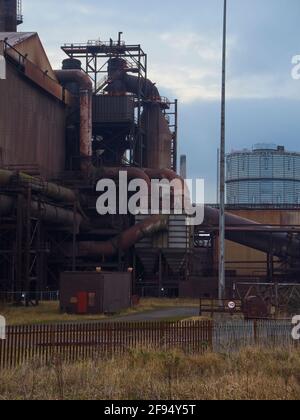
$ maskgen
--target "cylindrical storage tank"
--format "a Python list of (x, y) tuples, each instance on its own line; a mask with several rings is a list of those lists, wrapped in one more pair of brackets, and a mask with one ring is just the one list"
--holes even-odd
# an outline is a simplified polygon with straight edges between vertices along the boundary
[(293, 205), (300, 204), (300, 153), (290, 152), (286, 151), (283, 146), (267, 145), (259, 145), (253, 146), (253, 150), (245, 150), (231, 153), (227, 157), (227, 204), (232, 205)]

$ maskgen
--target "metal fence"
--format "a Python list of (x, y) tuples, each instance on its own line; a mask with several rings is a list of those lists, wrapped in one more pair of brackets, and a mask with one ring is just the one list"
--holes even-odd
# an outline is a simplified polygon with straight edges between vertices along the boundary
[(287, 348), (298, 343), (292, 339), (292, 324), (287, 321), (241, 321), (226, 323), (214, 323), (210, 321), (171, 322), (121, 323), (106, 323), (100, 322), (86, 323), (47, 325), (11, 326), (6, 329), (6, 340), (0, 340), (0, 369), (11, 368), (37, 358), (42, 363), (48, 363), (57, 357), (66, 362), (71, 362), (109, 355), (121, 355), (133, 349), (145, 348), (166, 351), (173, 349), (178, 349), (187, 353), (196, 353), (200, 354), (210, 350), (215, 352), (224, 353), (237, 351), (246, 346), (267, 346), (271, 347), (280, 346)]
[(20, 326), (11, 326), (6, 328), (6, 340), (0, 340), (0, 368), (10, 368), (36, 358), (45, 363), (50, 362), (54, 357), (58, 357), (67, 362), (77, 361), (104, 355), (120, 355), (132, 349), (144, 348), (159, 349), (166, 351), (172, 349), (179, 349), (186, 352), (202, 353), (208, 349), (212, 341), (211, 335), (212, 331), (211, 322), (195, 322), (171, 323), (166, 322), (150, 323), (105, 323), (101, 322), (68, 324)]
[(29, 300), (30, 301), (35, 301), (46, 302), (55, 301), (53, 302), (59, 301), (59, 291), (51, 291), (29, 292), (1, 292), (0, 290), (0, 302), (6, 302), (4, 303), (15, 302), (17, 299), (20, 303), (24, 303)]
[(260, 320), (256, 321), (236, 321), (224, 323), (216, 323), (213, 325), (212, 342), (212, 347), (215, 352), (220, 353), (234, 352), (248, 346), (258, 346), (274, 348), (275, 347), (281, 347), (288, 348), (296, 345), (297, 343), (292, 336), (292, 331), (293, 327), (290, 320)]

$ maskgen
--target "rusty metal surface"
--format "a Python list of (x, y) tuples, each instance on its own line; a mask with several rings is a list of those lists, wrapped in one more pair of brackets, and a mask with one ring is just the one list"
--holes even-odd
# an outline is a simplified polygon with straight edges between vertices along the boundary
[(19, 44), (32, 37), (36, 35), (36, 33), (34, 32), (1, 32), (0, 30), (0, 40), (1, 40), (7, 39), (7, 41), (10, 45), (14, 47)]
[[(92, 83), (90, 79), (87, 74), (80, 70), (74, 69), (69, 69), (67, 70), (59, 70), (55, 72), (56, 76), (61, 83), (65, 86), (67, 86), (71, 83), (75, 83), (79, 87), (80, 105), (80, 151), (81, 157), (86, 158), (90, 158), (92, 154)], [(86, 162), (82, 161), (82, 170), (86, 171), (89, 166)]]
[(171, 168), (172, 164), (171, 159), (172, 135), (167, 121), (163, 114), (159, 104), (146, 104), (142, 117), (142, 125), (147, 134), (147, 141), (146, 145), (147, 153), (147, 167), (156, 169)]
[[(147, 217), (146, 219), (124, 231), (118, 236), (115, 237), (110, 240), (101, 242), (78, 242), (76, 245), (78, 255), (82, 257), (101, 256), (113, 256), (117, 254), (119, 250), (123, 251), (127, 251), (138, 242), (149, 236), (155, 235), (156, 233), (163, 232), (168, 230), (168, 216), (156, 215)], [(72, 251), (72, 247), (70, 245), (66, 245), (65, 250), (67, 254), (71, 255)]]
[(44, 72), (40, 69), (34, 64), (27, 60), (26, 60), (24, 64), (24, 74), (35, 83), (42, 88), (55, 97), (61, 101), (65, 100), (64, 99), (62, 86), (57, 82), (49, 77), (47, 73)]
[(24, 166), (39, 164), (40, 173), (43, 177), (48, 178), (54, 177), (64, 170), (65, 162), (65, 106), (30, 83), (15, 69), (13, 65), (7, 64), (7, 79), (0, 82), (0, 167), (6, 167), (12, 165), (20, 165), (20, 169)]

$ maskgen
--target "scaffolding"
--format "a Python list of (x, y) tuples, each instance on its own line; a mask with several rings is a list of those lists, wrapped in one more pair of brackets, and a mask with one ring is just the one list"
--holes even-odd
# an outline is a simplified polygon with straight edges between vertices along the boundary
[[(122, 39), (122, 32), (119, 32), (117, 42), (111, 39), (104, 42), (100, 40), (91, 40), (84, 44), (80, 43), (65, 44), (61, 48), (69, 58), (80, 60), (82, 64), (82, 68), (88, 75), (92, 81), (94, 89), (94, 95), (100, 95), (104, 93), (104, 89), (109, 84), (108, 69), (109, 61), (113, 58), (121, 58), (126, 61), (127, 68), (138, 77), (138, 94), (134, 95), (135, 109), (135, 114), (133, 123), (128, 127), (121, 127), (126, 138), (128, 144), (129, 156), (125, 157), (123, 163), (136, 166), (143, 166), (143, 155), (146, 149), (145, 142), (145, 134), (142, 128), (142, 116), (144, 95), (143, 94), (144, 82), (147, 78), (147, 55), (143, 50), (139, 44), (135, 45), (126, 44)], [(97, 132), (93, 131), (96, 137)]]

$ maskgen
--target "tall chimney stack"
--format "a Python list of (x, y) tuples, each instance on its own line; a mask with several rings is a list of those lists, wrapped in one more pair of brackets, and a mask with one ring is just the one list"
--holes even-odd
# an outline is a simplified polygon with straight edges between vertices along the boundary
[(187, 179), (187, 157), (186, 155), (182, 155), (180, 158), (180, 175), (183, 179)]
[(18, 9), (21, 7), (21, 3), (19, 1), (15, 0), (0, 0), (0, 32), (16, 32), (17, 30), (17, 25), (22, 22), (21, 21), (21, 13), (18, 17), (19, 11)]

